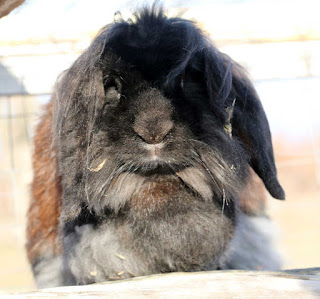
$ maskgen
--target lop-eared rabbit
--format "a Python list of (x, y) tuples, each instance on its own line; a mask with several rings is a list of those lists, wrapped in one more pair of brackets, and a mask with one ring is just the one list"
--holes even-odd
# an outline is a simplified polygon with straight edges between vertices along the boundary
[(120, 19), (102, 29), (90, 46), (58, 79), (52, 99), (45, 109), (35, 134), (33, 159), (34, 175), (30, 208), (28, 213), (27, 244), (28, 255), (38, 287), (84, 284), (166, 272), (229, 269), (279, 269), (282, 263), (273, 245), (273, 237), (270, 229), (271, 221), (266, 217), (264, 186), (274, 198), (284, 199), (284, 192), (278, 182), (268, 121), (255, 89), (242, 68), (225, 54), (221, 53), (193, 22), (180, 18), (167, 18), (161, 7), (155, 5), (138, 11), (132, 21)]

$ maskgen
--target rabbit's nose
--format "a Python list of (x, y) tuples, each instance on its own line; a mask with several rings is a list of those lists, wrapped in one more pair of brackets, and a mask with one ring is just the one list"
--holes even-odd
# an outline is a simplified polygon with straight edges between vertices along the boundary
[(154, 119), (147, 122), (137, 122), (133, 125), (133, 129), (138, 136), (145, 142), (149, 144), (156, 144), (161, 142), (164, 140), (171, 130), (173, 126), (172, 120), (158, 121)]

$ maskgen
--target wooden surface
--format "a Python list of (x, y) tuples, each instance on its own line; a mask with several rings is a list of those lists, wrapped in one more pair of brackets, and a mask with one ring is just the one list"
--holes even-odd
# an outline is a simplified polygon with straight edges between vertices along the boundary
[(188, 273), (174, 273), (154, 275), (125, 280), (102, 283), (83, 286), (72, 286), (38, 290), (26, 293), (0, 293), (0, 298), (32, 298), (51, 297), (62, 298), (78, 296), (85, 297), (135, 298), (232, 298), (320, 298), (320, 268), (313, 268), (311, 269), (303, 269), (278, 272), (232, 271), (219, 271)]

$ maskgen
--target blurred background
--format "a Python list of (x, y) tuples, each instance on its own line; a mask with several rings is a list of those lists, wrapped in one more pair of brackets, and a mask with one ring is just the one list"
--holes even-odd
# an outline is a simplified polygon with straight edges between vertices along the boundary
[[(246, 67), (258, 91), (270, 122), (279, 177), (287, 195), (285, 203), (269, 198), (269, 212), (279, 232), (278, 245), (285, 259), (285, 268), (320, 267), (320, 142), (320, 19), (318, 15), (320, 4), (318, 0), (291, 1), (287, 0), (212, 0), (164, 1), (170, 16), (184, 11), (184, 17), (196, 20), (201, 28), (209, 34), (221, 51), (227, 53), (235, 60)], [(33, 130), (41, 112), (41, 106), (49, 100), (55, 80), (61, 71), (67, 68), (84, 50), (101, 27), (113, 21), (114, 12), (120, 11), (126, 19), (136, 7), (149, 1), (65, 0), (21, 0), (22, 4), (10, 13), (0, 19), (0, 290), (26, 290), (34, 287), (31, 272), (25, 255), (25, 226), (32, 174), (31, 163)]]

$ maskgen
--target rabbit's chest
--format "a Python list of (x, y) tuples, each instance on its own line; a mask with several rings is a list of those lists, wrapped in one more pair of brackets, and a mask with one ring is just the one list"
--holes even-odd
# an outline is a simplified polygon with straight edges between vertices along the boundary
[[(174, 211), (180, 212), (184, 205), (183, 202), (185, 203), (190, 200), (193, 199), (199, 200), (198, 196), (189, 188), (177, 177), (173, 176), (166, 176), (162, 177), (153, 177), (146, 181), (140, 190), (133, 195), (131, 199), (131, 208), (136, 212), (146, 213), (150, 214), (157, 213), (157, 215), (161, 215), (161, 213), (166, 213), (166, 211), (170, 211), (171, 214)], [(177, 207), (173, 210), (172, 209), (173, 205)]]

